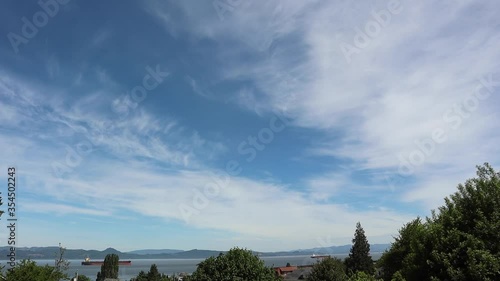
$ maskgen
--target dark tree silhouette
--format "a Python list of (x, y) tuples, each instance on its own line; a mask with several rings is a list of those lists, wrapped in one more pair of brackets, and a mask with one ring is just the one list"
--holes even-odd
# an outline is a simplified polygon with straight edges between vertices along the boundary
[(356, 229), (355, 234), (353, 240), (352, 239), (353, 244), (350, 251), (349, 257), (346, 258), (345, 263), (349, 273), (353, 274), (357, 272), (364, 272), (370, 274), (374, 274), (374, 266), (373, 261), (370, 255), (370, 245), (366, 237), (364, 230), (359, 221), (356, 225)]
[(101, 271), (97, 273), (97, 280), (95, 281), (103, 281), (107, 278), (117, 279), (118, 277), (119, 266), (118, 261), (119, 263), (119, 259), (118, 255), (114, 254), (109, 254), (105, 257), (103, 265), (101, 265)]

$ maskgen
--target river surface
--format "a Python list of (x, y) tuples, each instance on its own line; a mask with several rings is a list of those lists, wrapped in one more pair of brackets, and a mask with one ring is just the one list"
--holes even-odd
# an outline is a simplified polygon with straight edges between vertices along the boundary
[[(121, 281), (126, 281), (137, 276), (141, 270), (147, 273), (152, 264), (156, 264), (159, 272), (169, 275), (176, 274), (183, 272), (187, 273), (191, 273), (195, 271), (198, 263), (199, 263), (205, 259), (133, 259), (130, 266), (119, 266), (119, 277)], [(288, 262), (292, 265), (308, 265), (313, 264), (317, 261), (308, 255), (306, 256), (287, 256), (261, 257), (267, 266), (285, 266)], [(70, 260), (70, 265), (67, 273), (72, 277), (76, 272), (85, 275), (94, 281), (100, 268), (100, 266), (85, 266), (81, 265), (81, 260)], [(53, 266), (54, 264), (54, 260), (35, 260), (39, 266), (47, 264)], [(381, 254), (373, 253), (372, 255), (374, 259), (378, 259)], [(348, 255), (335, 255), (342, 259)]]

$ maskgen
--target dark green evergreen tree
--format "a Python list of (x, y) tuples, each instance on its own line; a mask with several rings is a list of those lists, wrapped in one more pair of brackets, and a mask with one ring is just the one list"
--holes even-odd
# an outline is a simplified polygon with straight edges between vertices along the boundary
[(146, 273), (145, 272), (141, 270), (138, 275), (138, 276), (130, 280), (133, 281), (148, 281), (148, 277)]
[(119, 266), (118, 261), (119, 263), (119, 259), (118, 255), (114, 254), (109, 254), (105, 257), (103, 265), (101, 265), (101, 270), (97, 275), (97, 280), (95, 281), (103, 281), (107, 278), (117, 279), (118, 277)]
[(156, 264), (152, 264), (149, 271), (147, 275), (147, 280), (150, 281), (161, 281), (162, 277), (162, 276), (159, 272), (157, 268)]
[(349, 274), (353, 274), (357, 272), (364, 272), (370, 274), (374, 274), (374, 266), (373, 261), (370, 255), (370, 246), (367, 239), (364, 231), (359, 221), (356, 225), (356, 229), (354, 237), (352, 241), (353, 243), (352, 248), (351, 246), (349, 257), (346, 258), (345, 263)]

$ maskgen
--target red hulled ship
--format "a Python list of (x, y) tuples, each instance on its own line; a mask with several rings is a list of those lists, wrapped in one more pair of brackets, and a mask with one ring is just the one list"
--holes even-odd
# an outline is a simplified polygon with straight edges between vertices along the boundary
[[(89, 257), (86, 257), (84, 261), (81, 262), (82, 265), (103, 265), (104, 263), (104, 261), (91, 261)], [(131, 265), (131, 261), (129, 260), (125, 260), (127, 261), (119, 261), (118, 264), (121, 265)]]

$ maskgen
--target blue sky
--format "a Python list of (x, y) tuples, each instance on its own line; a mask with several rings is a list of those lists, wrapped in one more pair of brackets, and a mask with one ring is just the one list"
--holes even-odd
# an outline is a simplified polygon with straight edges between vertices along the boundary
[[(18, 244), (22, 246), (47, 246), (61, 243), (69, 248), (134, 250), (139, 248), (222, 249), (238, 246), (261, 251), (283, 250), (349, 244), (357, 221), (361, 222), (371, 243), (388, 243), (404, 223), (418, 216), (426, 216), (454, 191), (457, 184), (474, 175), (476, 165), (489, 162), (497, 169), (500, 163), (498, 119), (500, 75), (499, 4), (495, 1), (367, 1), (363, 2), (341, 1), (97, 1), (63, 0), (19, 1), (2, 1), (0, 12), (0, 129), (0, 177), (5, 183), (7, 167), (16, 166), (18, 179)], [(6, 229), (0, 228), (0, 243), (5, 245)]]

